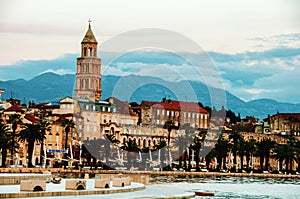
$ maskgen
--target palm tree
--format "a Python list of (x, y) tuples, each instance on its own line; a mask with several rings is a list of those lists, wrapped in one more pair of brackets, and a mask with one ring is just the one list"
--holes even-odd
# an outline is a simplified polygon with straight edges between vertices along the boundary
[[(269, 159), (271, 155), (271, 151), (276, 148), (276, 142), (272, 140), (269, 138), (265, 139), (263, 139), (263, 140), (257, 143), (256, 144), (256, 155), (260, 157), (260, 170), (268, 170), (269, 164)], [(262, 164), (265, 163), (265, 165)]]
[(243, 161), (245, 154), (245, 145), (246, 145), (245, 141), (243, 137), (242, 136), (238, 143), (238, 154), (240, 158), (240, 170), (243, 170)]
[(207, 130), (202, 130), (197, 133), (199, 134), (195, 136), (193, 140), (193, 148), (195, 151), (196, 168), (196, 171), (200, 171), (199, 164), (199, 155), (201, 148), (202, 145), (204, 141), (207, 134)]
[(115, 135), (111, 133), (112, 134), (105, 134), (105, 141), (104, 148), (106, 160), (106, 164), (108, 165), (109, 164), (109, 160), (111, 149), (111, 142), (113, 145), (117, 145), (119, 144), (119, 140), (115, 137)]
[(18, 127), (18, 125), (22, 124), (21, 115), (17, 114), (12, 114), (11, 116), (10, 114), (8, 121), (6, 121), (10, 124), (12, 124), (12, 130), (11, 141), (12, 139), (10, 152), (11, 156), (11, 160), (10, 164), (12, 165), (13, 164), (13, 160), (15, 148), (15, 141), (16, 131)]
[(6, 160), (7, 154), (7, 150), (10, 149), (10, 139), (8, 135), (8, 133), (9, 129), (7, 125), (6, 125), (1, 122), (0, 125), (0, 148), (2, 152), (2, 158), (1, 163), (2, 161), (2, 167), (6, 167)]
[[(40, 130), (44, 137), (46, 137), (46, 132), (49, 131), (47, 132), (51, 131), (51, 128), (50, 123), (44, 120), (43, 120), (39, 122)], [(43, 165), (43, 161), (44, 149), (44, 138), (41, 143), (40, 156), (40, 165)]]
[(27, 142), (28, 144), (28, 167), (33, 167), (32, 161), (33, 151), (35, 143), (36, 142), (42, 142), (43, 139), (45, 139), (45, 136), (41, 133), (40, 126), (41, 125), (37, 124), (31, 123), (33, 124), (27, 123), (29, 124), (24, 124), (23, 129), (20, 131), (19, 136), (19, 140), (22, 142)]
[(276, 144), (276, 141), (274, 141), (268, 138), (269, 139), (263, 139), (263, 141), (262, 141), (264, 145), (265, 149), (265, 170), (268, 170), (269, 165), (269, 161), (271, 153), (271, 151), (275, 148)]
[(218, 167), (218, 169), (226, 169), (226, 158), (230, 148), (230, 144), (228, 140), (227, 140), (221, 135), (218, 140), (217, 144), (215, 145), (215, 149), (217, 157), (218, 157), (217, 160), (219, 164)]
[(263, 154), (265, 153), (264, 144), (263, 142), (256, 142), (255, 146), (256, 150), (255, 149), (254, 155), (257, 157), (259, 157), (260, 163), (260, 170), (263, 171), (264, 159), (265, 155)]
[(235, 130), (233, 130), (233, 131), (229, 136), (229, 140), (233, 141), (232, 147), (233, 157), (234, 158), (233, 161), (234, 167), (233, 165), (233, 170), (236, 171), (237, 159), (238, 143), (241, 138), (241, 136), (239, 132)]
[[(100, 156), (101, 148), (105, 145), (107, 141), (104, 139), (94, 139), (92, 140), (85, 140), (84, 143), (85, 149), (86, 149), (88, 154), (87, 154), (89, 161), (92, 157), (93, 160), (93, 163), (96, 168), (96, 160), (101, 158)], [(90, 165), (92, 169), (92, 167), (94, 165)]]
[(161, 140), (160, 142), (153, 146), (153, 150), (152, 151), (162, 150), (159, 152), (161, 152), (160, 159), (159, 161), (162, 167), (166, 166), (164, 164), (163, 158), (164, 160), (165, 150), (166, 145), (167, 147), (167, 142), (165, 140)]
[(132, 161), (132, 157), (131, 153), (133, 152), (136, 153), (140, 150), (139, 149), (136, 143), (136, 142), (130, 139), (128, 140), (124, 143), (123, 142), (123, 146), (121, 146), (121, 150), (122, 149), (127, 151), (127, 168), (129, 169), (131, 168), (133, 163)]
[[(256, 141), (255, 139), (250, 139), (249, 141), (245, 141), (244, 145), (246, 160), (246, 166), (248, 172), (249, 170), (249, 166), (251, 157), (254, 153), (255, 149), (255, 145)], [(253, 165), (252, 166), (253, 168)]]
[[(283, 169), (283, 163), (286, 158), (287, 157), (288, 157), (289, 149), (287, 144), (279, 144), (275, 147), (274, 152), (275, 153), (271, 156), (278, 160), (279, 166), (279, 171), (282, 171)], [(286, 163), (286, 168), (288, 164), (287, 163), (288, 161)], [(288, 158), (287, 158), (287, 160), (290, 159)]]
[(164, 125), (163, 128), (167, 129), (168, 133), (168, 158), (170, 161), (171, 156), (170, 158), (170, 147), (171, 131), (175, 128), (175, 124), (173, 120), (167, 120)]
[(185, 136), (184, 135), (181, 135), (177, 136), (174, 140), (174, 146), (179, 148), (178, 149), (179, 155), (178, 153), (179, 161), (179, 168), (182, 168), (182, 162), (183, 152), (186, 147), (187, 143), (187, 140)]
[(293, 169), (293, 162), (296, 161), (297, 161), (297, 152), (299, 149), (297, 145), (297, 142), (298, 142), (295, 137), (291, 136), (290, 136), (287, 143), (288, 151), (288, 153), (286, 159), (286, 169), (287, 167), (286, 171), (288, 171), (288, 164), (289, 166), (289, 172), (291, 173)]
[[(68, 137), (71, 130), (71, 129), (75, 128), (75, 125), (73, 121), (74, 120), (64, 119), (61, 124), (62, 127), (63, 125), (65, 132), (65, 149), (68, 149)], [(67, 166), (67, 161), (65, 161), (64, 166), (65, 170)], [(64, 157), (66, 160), (67, 156), (67, 153), (65, 153)]]

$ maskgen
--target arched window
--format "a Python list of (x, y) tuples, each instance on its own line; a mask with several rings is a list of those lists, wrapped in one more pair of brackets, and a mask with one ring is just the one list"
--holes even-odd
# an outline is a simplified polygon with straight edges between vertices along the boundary
[(84, 47), (83, 52), (84, 57), (88, 56), (87, 55), (87, 49), (88, 48)]
[(92, 53), (93, 49), (92, 51), (92, 48), (89, 48), (89, 57), (92, 57), (93, 54)]
[(149, 138), (148, 143), (148, 147), (151, 147), (151, 140)]
[(146, 140), (144, 138), (143, 143), (143, 148), (146, 148)]

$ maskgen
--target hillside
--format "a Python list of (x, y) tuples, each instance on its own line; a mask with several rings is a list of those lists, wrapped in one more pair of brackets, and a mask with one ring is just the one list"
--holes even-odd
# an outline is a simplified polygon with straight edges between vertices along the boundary
[[(196, 100), (207, 106), (211, 106), (210, 99), (210, 93), (214, 93), (214, 96), (217, 96), (215, 100), (218, 101), (218, 93), (222, 93), (222, 90), (211, 88), (207, 88), (207, 86), (199, 82), (189, 81), (171, 82), (155, 77), (133, 75), (121, 77), (108, 75), (102, 77), (103, 100), (113, 95), (114, 96), (123, 100), (132, 101), (139, 103), (143, 100), (159, 101), (164, 97), (186, 101), (195, 101), (194, 95), (198, 96)], [(28, 103), (28, 101), (33, 101), (37, 103), (42, 102), (59, 102), (59, 97), (73, 96), (73, 92), (75, 84), (75, 75), (59, 75), (52, 73), (44, 73), (28, 81), (21, 79), (6, 81), (0, 81), (0, 88), (5, 89), (2, 98), (7, 99), (11, 97), (17, 98)], [(300, 104), (285, 103), (267, 99), (261, 99), (245, 102), (237, 97), (226, 91), (226, 108), (231, 110), (236, 113), (240, 113), (242, 117), (249, 115), (257, 117), (261, 119), (265, 118), (269, 114), (275, 114), (277, 111), (282, 112), (300, 112)], [(221, 102), (216, 104), (222, 105)]]

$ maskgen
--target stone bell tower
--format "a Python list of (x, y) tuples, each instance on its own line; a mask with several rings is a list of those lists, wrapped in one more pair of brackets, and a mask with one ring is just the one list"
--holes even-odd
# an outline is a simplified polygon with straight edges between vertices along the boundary
[(97, 47), (98, 43), (91, 29), (91, 22), (89, 19), (89, 24), (88, 29), (81, 43), (81, 57), (77, 58), (76, 86), (75, 91), (75, 98), (88, 99), (92, 101), (96, 101), (101, 100), (102, 95), (101, 84), (101, 60), (97, 56)]

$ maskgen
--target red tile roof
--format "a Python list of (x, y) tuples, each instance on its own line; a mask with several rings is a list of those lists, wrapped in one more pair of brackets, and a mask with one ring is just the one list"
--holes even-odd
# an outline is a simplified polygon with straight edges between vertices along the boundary
[(142, 104), (155, 107), (155, 108), (159, 108), (169, 110), (179, 111), (192, 112), (203, 113), (208, 114), (208, 111), (201, 107), (197, 104), (192, 102), (187, 102), (172, 100), (165, 100), (162, 102), (143, 101), (142, 100)]
[(32, 122), (33, 123), (38, 123), (39, 121), (39, 119), (34, 117), (33, 115), (26, 114), (25, 116), (25, 120), (26, 119)]
[(19, 106), (15, 104), (16, 105), (14, 105), (9, 108), (4, 111), (6, 112), (24, 112), (22, 108)]

